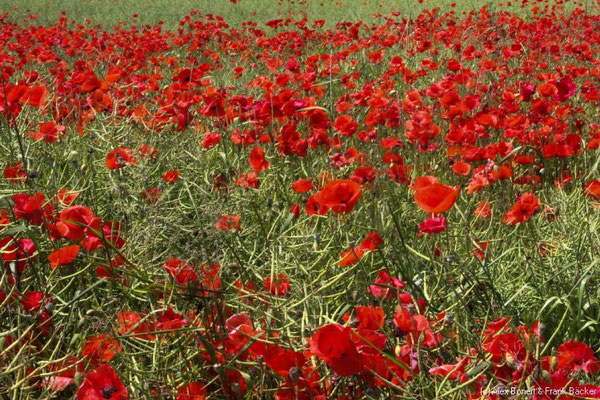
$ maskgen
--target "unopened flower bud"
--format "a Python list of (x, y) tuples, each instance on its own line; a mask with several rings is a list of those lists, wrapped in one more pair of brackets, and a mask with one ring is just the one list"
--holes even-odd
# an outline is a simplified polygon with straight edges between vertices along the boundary
[(298, 384), (300, 376), (299, 373), (298, 368), (294, 367), (291, 367), (289, 370), (289, 374), (291, 380)]

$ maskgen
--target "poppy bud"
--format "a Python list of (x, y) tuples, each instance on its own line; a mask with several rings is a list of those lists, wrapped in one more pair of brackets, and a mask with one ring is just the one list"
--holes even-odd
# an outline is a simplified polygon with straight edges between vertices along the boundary
[(54, 303), (53, 302), (49, 302), (44, 306), (45, 310), (51, 313), (54, 311), (55, 307)]
[(511, 368), (516, 369), (517, 369), (517, 367), (518, 361), (510, 353), (506, 353), (506, 356), (505, 356), (507, 363)]
[(289, 375), (293, 382), (298, 383), (300, 377), (299, 372), (297, 367), (291, 367), (289, 370)]
[(553, 382), (551, 376), (549, 372), (545, 370), (542, 370), (541, 375), (543, 381), (549, 383)]
[(541, 323), (538, 325), (539, 335), (541, 336), (543, 335), (546, 327), (545, 324)]
[(558, 358), (555, 356), (551, 356), (550, 363), (550, 368), (553, 372), (558, 364)]
[(445, 316), (445, 318), (446, 322), (450, 323), (454, 322), (454, 315), (451, 313), (447, 313)]
[(399, 358), (400, 356), (401, 358), (402, 348), (399, 344), (397, 344), (394, 350), (394, 354)]
[(74, 376), (73, 381), (74, 385), (77, 387), (81, 386), (82, 383), (84, 379), (84, 374), (80, 373), (82, 372), (77, 371)]

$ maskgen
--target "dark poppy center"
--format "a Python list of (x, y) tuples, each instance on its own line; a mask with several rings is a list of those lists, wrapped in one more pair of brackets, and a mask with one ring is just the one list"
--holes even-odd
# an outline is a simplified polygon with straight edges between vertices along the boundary
[(106, 385), (100, 392), (100, 396), (105, 399), (111, 399), (113, 394), (118, 391), (117, 390), (114, 385)]

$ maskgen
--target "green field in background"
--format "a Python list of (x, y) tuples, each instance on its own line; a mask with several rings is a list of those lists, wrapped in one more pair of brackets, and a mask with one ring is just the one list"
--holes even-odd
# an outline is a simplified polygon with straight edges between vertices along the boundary
[[(420, 3), (416, 0), (389, 0), (385, 1), (369, 0), (240, 0), (236, 3), (226, 0), (34, 0), (22, 1), (0, 0), (0, 12), (9, 14), (10, 19), (21, 21), (31, 14), (36, 15), (35, 24), (50, 25), (59, 18), (62, 10), (66, 11), (69, 18), (82, 23), (87, 19), (106, 27), (111, 27), (122, 22), (128, 25), (154, 24), (162, 20), (168, 28), (176, 27), (181, 19), (194, 10), (198, 10), (205, 14), (223, 15), (229, 23), (235, 24), (249, 20), (264, 22), (272, 19), (289, 17), (302, 18), (302, 11), (310, 19), (324, 19), (331, 23), (343, 20), (357, 20), (372, 21), (375, 13), (388, 14), (396, 12), (408, 17), (414, 17), (424, 10), (439, 7), (441, 12), (453, 10), (460, 13), (479, 8), (486, 5), (491, 8), (508, 7), (498, 1), (457, 0), (425, 0)], [(585, 0), (582, 5), (589, 12), (597, 12), (600, 7), (597, 0)], [(513, 11), (521, 9), (519, 1), (515, 1), (509, 8)], [(572, 10), (575, 6), (575, 2), (569, 2), (565, 8)], [(534, 2), (534, 5), (544, 7), (545, 3)], [(139, 14), (133, 19), (133, 14)]]

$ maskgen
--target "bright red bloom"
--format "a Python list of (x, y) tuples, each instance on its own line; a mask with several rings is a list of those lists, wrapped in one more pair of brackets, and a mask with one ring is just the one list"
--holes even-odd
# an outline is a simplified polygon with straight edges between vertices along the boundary
[(310, 351), (324, 361), (331, 367), (333, 371), (342, 376), (351, 376), (361, 371), (363, 366), (362, 360), (351, 337), (351, 329), (338, 324), (330, 324), (322, 327), (314, 334), (310, 340)]
[(165, 173), (162, 178), (163, 181), (170, 183), (174, 183), (178, 181), (179, 177), (179, 171), (175, 169), (176, 170), (170, 170)]
[(155, 335), (147, 333), (152, 330), (146, 318), (142, 323), (142, 316), (135, 312), (129, 311), (123, 311), (116, 314), (119, 327), (116, 332), (121, 335), (134, 335), (138, 338), (151, 341), (155, 339)]
[(55, 250), (47, 257), (50, 262), (51, 269), (54, 269), (59, 266), (67, 265), (73, 262), (77, 256), (79, 252), (80, 247), (77, 245), (69, 245), (71, 246), (66, 246), (60, 249)]
[(489, 218), (491, 215), (491, 205), (490, 203), (485, 201), (481, 201), (479, 205), (475, 211), (474, 212), (475, 215), (480, 218)]
[[(158, 314), (156, 322), (156, 329), (159, 331), (164, 331), (175, 330), (183, 328), (188, 325), (188, 322), (183, 315), (174, 311), (170, 306), (167, 310), (162, 312)], [(170, 334), (172, 335), (176, 335), (177, 331)]]
[(251, 151), (249, 157), (249, 162), (251, 167), (254, 171), (259, 172), (263, 171), (269, 168), (270, 164), (265, 158), (265, 154), (262, 148), (256, 145)]
[(452, 166), (453, 172), (458, 175), (466, 176), (469, 175), (471, 168), (470, 164), (467, 163), (463, 161), (456, 161)]
[(63, 188), (58, 191), (57, 195), (57, 199), (60, 204), (64, 206), (68, 206), (72, 204), (79, 195), (79, 192), (70, 190), (65, 188)]
[(127, 165), (137, 165), (137, 160), (133, 156), (133, 150), (123, 147), (114, 150), (107, 154), (105, 161), (106, 167), (109, 169), (117, 169), (125, 167)]
[(534, 195), (530, 193), (525, 193), (519, 197), (515, 204), (506, 213), (502, 221), (510, 225), (514, 225), (522, 223), (530, 219), (539, 209), (539, 202), (538, 198)]
[(183, 260), (176, 258), (169, 258), (164, 262), (163, 267), (167, 273), (169, 273), (174, 280), (177, 285), (183, 286), (187, 286), (191, 282), (198, 282), (198, 275), (193, 266), (187, 263)]
[(82, 356), (91, 360), (92, 364), (96, 365), (102, 362), (107, 362), (113, 360), (116, 354), (122, 352), (122, 347), (116, 339), (108, 337), (106, 334), (99, 334), (86, 339), (82, 349)]
[(37, 85), (26, 89), (28, 90), (24, 93), (18, 101), (22, 104), (26, 104), (39, 109), (43, 108), (46, 103), (47, 94), (48, 92), (45, 86)]
[(294, 218), (294, 219), (298, 219), (300, 214), (300, 206), (297, 204), (293, 204), (290, 209), (290, 213), (293, 214)]
[(26, 181), (26, 174), (23, 168), (23, 164), (20, 162), (19, 162), (6, 166), (4, 170), (4, 176), (9, 182), (14, 183), (18, 183)]
[(205, 400), (208, 395), (205, 389), (206, 385), (201, 382), (191, 382), (184, 385), (177, 391), (176, 400)]
[(405, 284), (399, 278), (395, 277), (391, 277), (388, 271), (384, 270), (377, 271), (378, 277), (374, 282), (374, 284), (368, 286), (368, 291), (371, 292), (375, 297), (386, 298), (392, 298), (392, 292), (390, 288), (391, 287), (396, 289), (396, 293), (398, 293), (400, 289), (404, 288)]
[(331, 210), (335, 213), (345, 214), (351, 212), (357, 201), (361, 198), (362, 194), (361, 190), (362, 186), (351, 180), (341, 179), (343, 180), (335, 180), (330, 182), (314, 195), (314, 200), (321, 206)]
[(312, 180), (308, 179), (299, 179), (292, 183), (292, 189), (297, 193), (304, 193), (309, 191), (312, 190), (313, 186)]
[(316, 198), (315, 200), (315, 195), (311, 195), (307, 200), (304, 207), (305, 212), (309, 215), (326, 215), (328, 210), (328, 207), (317, 202)]
[(355, 306), (356, 316), (359, 321), (358, 329), (364, 329), (377, 330), (383, 327), (385, 316), (384, 312), (382, 307), (370, 306)]
[(20, 300), (22, 305), (26, 312), (37, 312), (41, 310), (41, 309), (48, 304), (53, 303), (53, 300), (51, 296), (39, 291), (31, 291), (23, 294)]
[(126, 388), (121, 381), (114, 369), (107, 364), (103, 364), (94, 370), (86, 374), (83, 382), (77, 392), (77, 400), (128, 400), (128, 393)]
[[(449, 186), (441, 184), (436, 182), (428, 184), (419, 181), (415, 192), (414, 198), (419, 208), (428, 213), (442, 213), (449, 210), (453, 205), (458, 197), (459, 189)], [(417, 182), (415, 182), (415, 188), (417, 186)]]
[(58, 220), (56, 224), (57, 229), (61, 236), (67, 239), (76, 241), (77, 240), (81, 240), (84, 236), (86, 229), (94, 224), (97, 219), (90, 208), (81, 205), (70, 207), (62, 211), (58, 216)]
[(276, 345), (269, 345), (266, 350), (264, 357), (266, 365), (278, 375), (286, 377), (290, 375), (290, 369), (295, 368), (299, 370), (305, 362), (305, 358), (303, 354), (289, 349), (284, 349)]
[(216, 133), (207, 133), (204, 138), (203, 141), (202, 146), (207, 149), (209, 149), (215, 146), (220, 143), (221, 139), (221, 135)]
[(222, 215), (219, 220), (215, 223), (215, 227), (220, 230), (229, 231), (235, 229), (239, 231), (242, 229), (240, 225), (241, 217), (240, 215)]
[(600, 199), (600, 180), (593, 180), (586, 182), (586, 183), (584, 187), (584, 194), (594, 200), (599, 201)]
[(339, 134), (346, 136), (352, 136), (353, 133), (357, 131), (358, 127), (357, 122), (353, 120), (353, 118), (349, 115), (342, 115), (338, 117), (334, 122), (334, 126)]
[(558, 359), (557, 369), (566, 368), (569, 372), (573, 371), (582, 370), (591, 375), (600, 372), (600, 363), (594, 354), (594, 352), (587, 344), (576, 341), (569, 341), (561, 344), (558, 348), (557, 360)]
[(32, 225), (41, 225), (44, 215), (44, 210), (52, 211), (48, 208), (50, 205), (45, 206), (45, 197), (43, 193), (38, 193), (31, 196), (26, 193), (19, 193), (11, 196), (14, 203), (14, 209), (17, 219), (25, 219)]
[(355, 263), (359, 260), (364, 256), (364, 252), (360, 246), (356, 246), (351, 248), (344, 252), (340, 256), (340, 260), (338, 261), (338, 265), (343, 267), (351, 265)]
[(367, 234), (365, 239), (361, 242), (360, 247), (363, 251), (372, 251), (379, 247), (383, 242), (383, 240), (379, 234), (375, 231), (372, 231)]
[(32, 131), (28, 133), (30, 137), (35, 140), (42, 140), (48, 143), (53, 143), (59, 141), (59, 134), (65, 132), (65, 127), (61, 125), (57, 125), (53, 122), (44, 122), (40, 124), (39, 131), (35, 132)]
[(276, 276), (270, 276), (266, 278), (263, 283), (263, 288), (267, 291), (274, 295), (279, 296), (285, 296), (289, 293), (290, 287), (290, 283), (288, 277), (284, 274), (281, 273)]
[(434, 217), (428, 218), (423, 222), (419, 224), (419, 230), (418, 237), (421, 237), (424, 233), (431, 234), (436, 234), (441, 232), (446, 229), (446, 219), (442, 216), (440, 217)]

